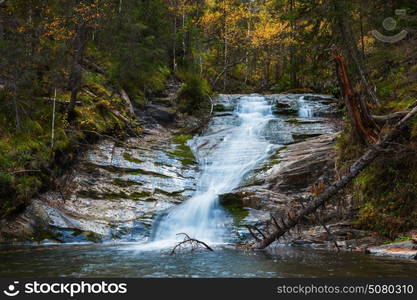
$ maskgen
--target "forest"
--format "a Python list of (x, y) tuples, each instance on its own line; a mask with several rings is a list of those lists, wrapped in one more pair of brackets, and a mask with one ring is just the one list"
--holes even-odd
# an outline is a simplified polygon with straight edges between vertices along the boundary
[[(319, 94), (332, 95), (340, 124), (335, 146), (334, 181), (312, 185), (310, 195), (316, 198), (327, 197), (327, 190), (353, 172), (353, 176), (329, 196), (349, 199), (352, 206), (352, 225), (354, 229), (371, 231), (384, 241), (406, 241), (414, 238), (417, 228), (417, 117), (413, 112), (417, 104), (417, 3), (412, 0), (116, 0), (0, 0), (0, 220), (10, 222), (30, 206), (33, 200), (51, 189), (65, 195), (62, 180), (90, 147), (105, 139), (121, 144), (131, 138), (140, 138), (147, 134), (147, 113), (159, 99), (169, 98), (171, 107), (165, 111), (166, 117), (180, 120), (175, 130), (182, 133), (176, 140), (183, 164), (194, 160), (185, 143), (196, 132), (190, 122), (196, 122), (198, 130), (206, 125), (213, 113), (227, 113), (226, 107), (212, 103), (218, 94)], [(286, 218), (271, 234), (252, 233), (261, 249), (299, 223), (304, 216)], [(378, 149), (377, 155), (355, 172), (355, 167), (371, 149)], [(307, 206), (301, 213), (312, 215)], [(315, 202), (316, 209), (324, 204)], [(395, 137), (383, 138), (395, 133)]]

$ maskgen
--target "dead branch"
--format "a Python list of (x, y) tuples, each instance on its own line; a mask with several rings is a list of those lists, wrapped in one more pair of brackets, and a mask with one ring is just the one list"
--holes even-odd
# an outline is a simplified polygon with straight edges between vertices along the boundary
[(252, 230), (252, 228), (248, 225), (244, 226), (246, 227), (251, 235), (256, 241), (260, 241), (260, 240)]
[(238, 65), (244, 61), (246, 57), (244, 57), (234, 62), (228, 64), (224, 66), (221, 72), (219, 72), (215, 78), (212, 83), (212, 86), (216, 86), (216, 85), (218, 81), (224, 74), (227, 70)]
[(354, 179), (359, 174), (382, 153), (385, 148), (389, 146), (392, 141), (397, 138), (406, 127), (410, 119), (417, 114), (417, 105), (403, 118), (394, 126), (390, 133), (385, 136), (382, 140), (373, 147), (369, 148), (350, 168), (348, 172), (343, 177), (327, 187), (321, 194), (316, 196), (314, 200), (310, 201), (308, 205), (303, 208), (291, 219), (290, 219), (285, 223), (283, 219), (283, 228), (275, 230), (265, 238), (257, 242), (253, 246), (254, 249), (262, 249), (266, 247), (293, 228), (306, 216), (314, 213), (318, 208), (322, 206)]
[(408, 111), (400, 111), (391, 114), (380, 116), (373, 115), (372, 117), (377, 124), (381, 126), (385, 125), (386, 124), (392, 124), (396, 122), (405, 116), (410, 112)]
[(337, 74), (341, 90), (352, 127), (361, 139), (368, 144), (374, 144), (378, 141), (380, 129), (370, 114), (367, 104), (362, 97), (355, 92), (351, 81), (348, 72), (347, 64), (345, 59), (336, 46), (332, 46), (332, 52), (333, 58), (336, 62), (337, 66)]
[(176, 235), (184, 235), (184, 240), (180, 242), (171, 250), (170, 255), (174, 255), (178, 250), (182, 250), (187, 249), (192, 252), (202, 248), (206, 249), (213, 252), (214, 250), (209, 246), (205, 243), (199, 240), (190, 237), (188, 234), (184, 233), (180, 233)]
[(82, 62), (84, 66), (88, 69), (92, 71), (100, 74), (104, 74), (106, 73), (106, 69), (96, 64), (92, 61), (88, 59), (85, 57), (84, 56)]

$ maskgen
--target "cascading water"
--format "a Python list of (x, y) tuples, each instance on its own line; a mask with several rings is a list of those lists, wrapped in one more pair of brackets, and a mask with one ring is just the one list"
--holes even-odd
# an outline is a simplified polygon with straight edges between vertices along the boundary
[(246, 96), (241, 98), (234, 112), (239, 118), (239, 124), (231, 129), (213, 151), (206, 157), (200, 160), (202, 172), (197, 185), (197, 189), (194, 196), (182, 204), (176, 207), (159, 221), (153, 235), (151, 244), (160, 246), (171, 245), (178, 240), (177, 233), (185, 233), (194, 238), (213, 244), (223, 243), (227, 241), (228, 231), (231, 219), (219, 204), (218, 195), (229, 192), (238, 186), (247, 172), (253, 169), (258, 163), (266, 158), (273, 145), (263, 138), (261, 132), (272, 117), (271, 104), (266, 101), (264, 97), (258, 96)]
[(298, 112), (298, 116), (304, 118), (309, 118), (314, 116), (314, 111), (310, 104), (306, 102), (304, 98), (306, 96), (301, 96), (298, 100), (299, 109)]

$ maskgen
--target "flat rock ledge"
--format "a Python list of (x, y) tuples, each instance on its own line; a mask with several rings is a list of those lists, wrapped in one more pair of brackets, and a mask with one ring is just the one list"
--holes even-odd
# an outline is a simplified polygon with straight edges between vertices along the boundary
[(415, 260), (417, 260), (417, 243), (410, 241), (406, 241), (404, 242), (394, 243), (378, 246), (370, 247), (366, 248), (365, 253), (372, 254), (378, 256), (383, 256), (397, 258)]

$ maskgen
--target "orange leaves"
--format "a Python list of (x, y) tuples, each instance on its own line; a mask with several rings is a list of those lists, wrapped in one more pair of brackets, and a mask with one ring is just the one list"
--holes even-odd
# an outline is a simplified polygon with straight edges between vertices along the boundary
[(83, 24), (88, 28), (95, 28), (99, 27), (100, 23), (106, 16), (106, 10), (109, 6), (108, 2), (103, 3), (98, 0), (96, 0), (91, 3), (87, 3), (87, 1), (80, 1), (77, 5), (72, 8), (72, 13), (68, 15), (63, 15), (56, 12), (47, 7), (43, 10), (48, 19), (50, 20), (43, 25), (44, 31), (43, 37), (51, 38), (57, 41), (63, 41), (72, 39), (74, 37), (76, 25)]
[(83, 1), (81, 1), (79, 5), (75, 7), (73, 11), (74, 11), (73, 18), (74, 23), (85, 23), (88, 27), (95, 28), (99, 25), (99, 21), (105, 17), (105, 10), (110, 4), (106, 2), (101, 4), (99, 0), (96, 0), (92, 3), (88, 4)]
[(52, 38), (57, 41), (63, 41), (72, 39), (75, 33), (75, 30), (71, 30), (66, 27), (65, 24), (62, 19), (56, 18), (50, 22), (43, 25), (45, 32), (43, 36), (44, 37)]

